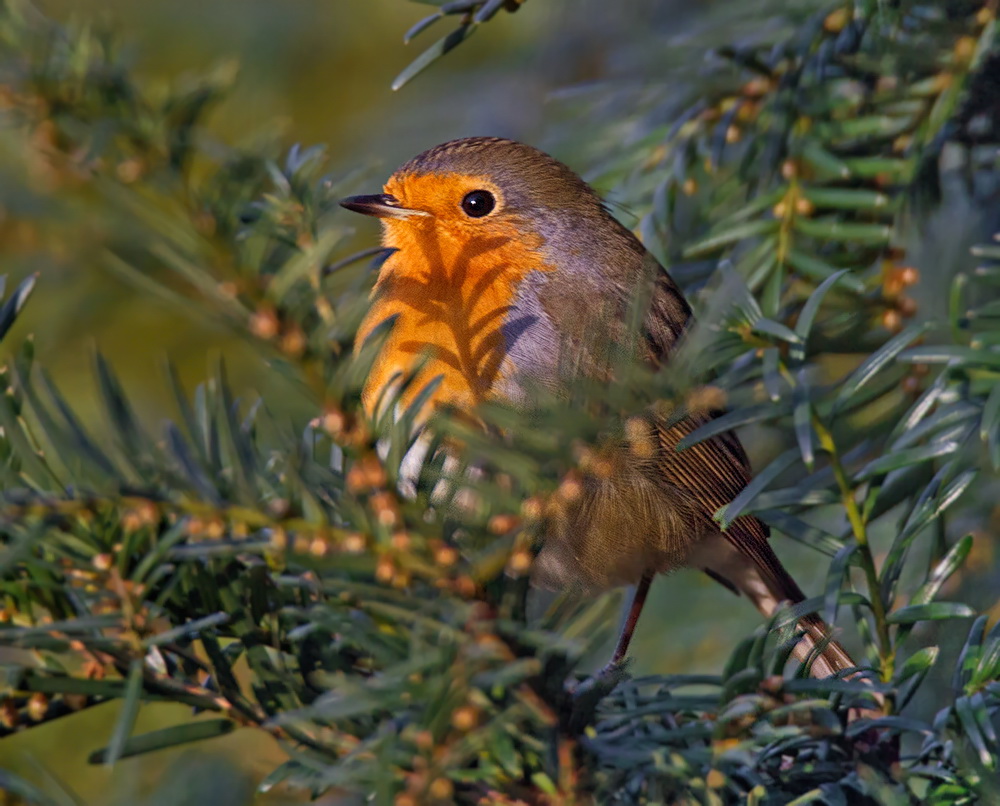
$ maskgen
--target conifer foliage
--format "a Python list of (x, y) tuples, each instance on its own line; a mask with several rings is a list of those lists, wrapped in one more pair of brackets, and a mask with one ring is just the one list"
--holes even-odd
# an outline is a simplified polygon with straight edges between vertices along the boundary
[[(105, 222), (105, 266), (165, 303), (204, 312), (242, 334), (314, 411), (304, 423), (273, 416), (259, 400), (237, 399), (222, 363), (197, 389), (185, 389), (170, 368), (179, 416), (159, 432), (150, 432), (109, 363), (98, 355), (93, 369), (114, 440), (97, 440), (34, 357), (30, 339), (9, 345), (0, 404), (0, 645), (14, 651), (4, 656), (0, 733), (22, 731), (108, 700), (122, 700), (120, 716), (107, 746), (92, 748), (96, 764), (240, 730), (267, 730), (291, 755), (262, 785), (353, 792), (379, 803), (987, 803), (999, 801), (1000, 630), (952, 595), (987, 514), (984, 493), (1000, 466), (1000, 332), (997, 317), (1000, 247), (976, 247), (977, 269), (955, 276), (947, 322), (923, 317), (909, 293), (919, 278), (904, 248), (904, 228), (936, 205), (942, 153), (960, 154), (972, 194), (998, 169), (996, 2), (858, 2), (795, 9), (752, 45), (719, 46), (713, 68), (692, 86), (647, 93), (623, 146), (592, 160), (598, 184), (625, 188), (647, 245), (688, 289), (700, 319), (667, 373), (623, 366), (612, 389), (581, 388), (574, 402), (553, 400), (532, 418), (495, 404), (482, 411), (486, 431), (444, 411), (430, 427), (435, 439), (412, 494), (400, 493), (401, 459), (412, 444), (420, 395), (401, 418), (370, 421), (361, 412), (359, 393), (378, 340), (354, 355), (354, 337), (382, 250), (345, 253), (353, 221), (336, 205), (355, 180), (326, 174), (322, 148), (294, 148), (285, 156), (203, 145), (203, 118), (234, 78), (220, 71), (156, 97), (122, 65), (113, 41), (84, 28), (61, 28), (18, 1), (0, 9), (1, 149), (22, 171), (4, 192), (5, 226), (84, 206)], [(562, 506), (626, 416), (667, 400), (681, 403), (704, 391), (726, 394), (730, 412), (690, 436), (688, 444), (729, 428), (764, 423), (789, 436), (785, 448), (717, 518), (722, 525), (753, 511), (782, 538), (804, 542), (828, 568), (824, 592), (745, 637), (715, 675), (587, 680), (578, 666), (599, 627), (615, 623), (613, 604), (564, 598), (529, 620), (527, 576), (546, 514)], [(788, 662), (793, 623), (803, 609), (819, 612), (862, 649), (869, 680), (811, 680)], [(143, 702), (189, 703), (200, 715), (186, 724), (137, 736), (132, 727)], [(518, 2), (444, 3), (426, 23), (457, 13), (466, 34)], [(924, 623), (944, 620), (965, 637), (958, 655), (921, 644)], [(0, 310), (0, 336), (6, 335), (34, 289), (30, 276), (8, 293)], [(29, 802), (50, 803), (49, 795), (0, 771), (0, 783)], [(447, 38), (400, 77), (400, 86), (465, 36)], [(596, 86), (575, 102), (598, 105), (621, 88)], [(930, 698), (924, 678), (944, 669), (949, 689)], [(944, 520), (960, 510), (965, 531)]]

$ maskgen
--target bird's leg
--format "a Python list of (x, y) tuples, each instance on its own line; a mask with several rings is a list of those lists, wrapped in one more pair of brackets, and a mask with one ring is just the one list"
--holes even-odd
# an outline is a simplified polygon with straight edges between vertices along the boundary
[(622, 664), (625, 658), (652, 581), (653, 573), (645, 573), (635, 587), (627, 617), (623, 624), (615, 650), (610, 661), (599, 671), (579, 684), (571, 683), (566, 687), (573, 700), (573, 706), (569, 724), (581, 727), (589, 723), (600, 700), (614, 689), (625, 676), (625, 670)]
[(647, 572), (642, 576), (635, 589), (627, 617), (622, 627), (616, 647), (607, 668), (619, 666), (625, 658), (640, 615), (646, 600), (651, 583), (653, 574)]

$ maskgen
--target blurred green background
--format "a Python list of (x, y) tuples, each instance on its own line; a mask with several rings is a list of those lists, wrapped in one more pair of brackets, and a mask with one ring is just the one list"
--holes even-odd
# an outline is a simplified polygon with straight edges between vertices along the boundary
[[(389, 88), (394, 77), (424, 48), (456, 24), (448, 19), (406, 47), (402, 34), (433, 8), (404, 0), (41, 0), (39, 9), (57, 20), (86, 22), (118, 31), (138, 74), (153, 88), (218, 65), (239, 67), (234, 92), (211, 116), (211, 135), (226, 143), (273, 137), (276, 155), (295, 143), (325, 145), (334, 175), (359, 174), (354, 192), (375, 191), (396, 165), (431, 145), (456, 137), (477, 134), (507, 135), (550, 150), (586, 175), (591, 160), (629, 133), (605, 124), (617, 114), (615, 107), (599, 108), (600, 121), (581, 119), (574, 98), (594, 82), (622, 82), (621, 103), (637, 102), (631, 80), (642, 74), (658, 82), (683, 81), (686, 72), (697, 70), (703, 50), (685, 44), (679, 32), (697, 29), (702, 16), (726, 5), (735, 24), (759, 4), (584, 0), (531, 0), (515, 15), (501, 13), (470, 40), (397, 93)], [(129, 287), (101, 268), (101, 239), (82, 228), (72, 231), (79, 241), (49, 249), (30, 231), (19, 232), (5, 271), (17, 275), (40, 270), (39, 286), (10, 344), (34, 333), (38, 357), (91, 428), (101, 431), (91, 365), (95, 346), (112, 361), (137, 408), (151, 426), (171, 415), (160, 358), (170, 355), (190, 385), (202, 380), (213, 356), (225, 355), (236, 387), (304, 415), (306, 405), (284, 381), (267, 371), (244, 342), (203, 317), (184, 315)], [(283, 757), (280, 748), (263, 733), (245, 730), (186, 751), (166, 752), (121, 762), (112, 770), (86, 765), (87, 753), (107, 742), (115, 714), (111, 706), (97, 708), (0, 741), (0, 765), (41, 783), (54, 774), (85, 804), (251, 802), (253, 784)], [(701, 575), (687, 572), (656, 582), (634, 645), (634, 672), (715, 670), (735, 640), (760, 622), (753, 609)], [(777, 548), (807, 592), (821, 591), (824, 562), (794, 542), (777, 537)], [(191, 718), (186, 708), (165, 705), (145, 708), (135, 731), (140, 732)], [(358, 220), (358, 246), (373, 245), (378, 234), (373, 221)], [(758, 463), (771, 451), (764, 434), (748, 445)], [(257, 796), (263, 802), (290, 802), (288, 792)], [(233, 763), (205, 762), (208, 753)]]

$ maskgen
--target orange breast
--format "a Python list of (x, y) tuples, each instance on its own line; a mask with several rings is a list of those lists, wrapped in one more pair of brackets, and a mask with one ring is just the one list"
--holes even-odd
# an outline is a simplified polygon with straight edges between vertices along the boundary
[(401, 401), (407, 405), (432, 378), (443, 377), (421, 415), (427, 416), (435, 404), (445, 403), (468, 410), (493, 394), (497, 380), (510, 370), (502, 328), (517, 293), (518, 285), (529, 272), (548, 268), (540, 261), (537, 238), (525, 238), (511, 228), (472, 236), (452, 231), (433, 220), (386, 222), (384, 244), (398, 250), (383, 265), (372, 299), (372, 305), (359, 330), (358, 345), (389, 316), (398, 318), (366, 381), (362, 400), (371, 415), (383, 391), (399, 372), (407, 373), (426, 357), (427, 361), (418, 377), (406, 390)]

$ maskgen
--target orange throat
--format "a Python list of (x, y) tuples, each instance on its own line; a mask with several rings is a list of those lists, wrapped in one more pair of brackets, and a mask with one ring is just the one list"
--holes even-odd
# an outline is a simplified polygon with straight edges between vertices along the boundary
[(497, 381), (512, 370), (506, 350), (503, 328), (517, 295), (518, 286), (530, 272), (548, 270), (537, 250), (541, 239), (524, 236), (511, 227), (504, 232), (475, 233), (457, 232), (430, 219), (416, 222), (385, 221), (384, 244), (397, 250), (384, 264), (372, 295), (372, 304), (360, 327), (356, 344), (362, 345), (376, 327), (391, 317), (397, 318), (367, 378), (362, 398), (369, 415), (396, 396), (383, 392), (420, 366), (420, 371), (398, 399), (406, 407), (435, 377), (441, 379), (421, 411), (420, 420), (426, 419), (435, 406), (445, 404), (468, 411), (495, 393)]

